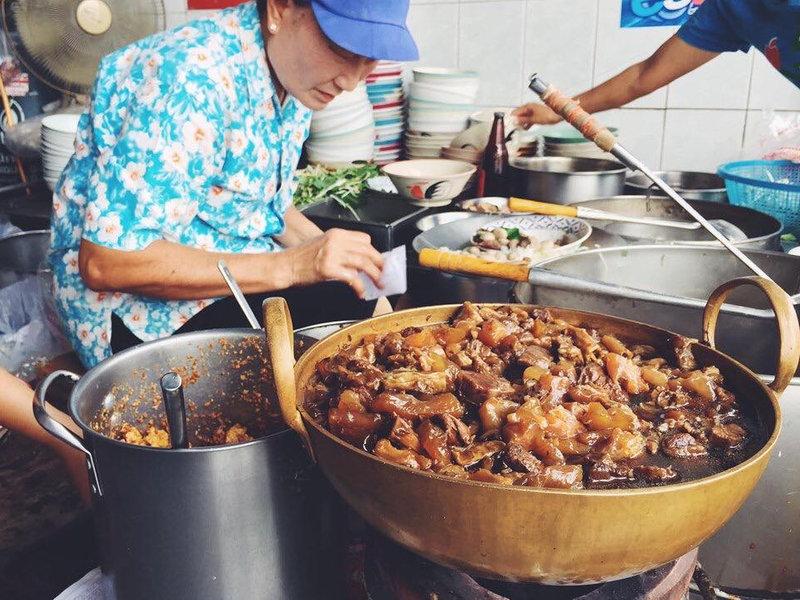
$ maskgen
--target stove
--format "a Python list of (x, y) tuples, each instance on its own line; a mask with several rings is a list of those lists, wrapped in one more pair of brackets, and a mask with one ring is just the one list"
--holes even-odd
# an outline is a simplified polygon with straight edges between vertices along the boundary
[(585, 586), (553, 586), (511, 583), (476, 579), (463, 572), (435, 564), (402, 548), (373, 532), (369, 532), (359, 541), (350, 545), (348, 555), (350, 567), (347, 600), (682, 600), (686, 598), (697, 561), (697, 550), (692, 551), (674, 562), (638, 576), (604, 584)]

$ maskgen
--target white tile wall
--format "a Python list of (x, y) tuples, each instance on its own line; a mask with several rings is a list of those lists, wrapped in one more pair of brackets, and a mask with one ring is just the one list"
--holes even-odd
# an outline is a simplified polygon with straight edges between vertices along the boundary
[(667, 108), (707, 109), (747, 109), (753, 56), (755, 51), (749, 53), (736, 52), (722, 54), (694, 71), (680, 78), (669, 85), (667, 103)]
[(665, 111), (657, 109), (628, 109), (609, 110), (597, 116), (607, 125), (617, 127), (619, 131), (618, 138), (623, 145), (647, 164), (657, 166), (661, 164), (664, 132)]
[(412, 5), (409, 12), (408, 21), (409, 28), (415, 33), (415, 37), (420, 53), (420, 64), (427, 66), (458, 67), (459, 21), (459, 4), (455, 2), (438, 2), (425, 4), (417, 3)]
[[(479, 103), (484, 106), (515, 105), (532, 99), (525, 80), (535, 70), (566, 91), (574, 94), (600, 83), (650, 54), (675, 32), (675, 28), (619, 29), (620, 0), (412, 0), (408, 23), (421, 50), (420, 64), (478, 69), (482, 82)], [(667, 169), (687, 168), (713, 170), (722, 161), (743, 157), (742, 152), (757, 147), (762, 110), (800, 111), (800, 91), (776, 72), (758, 52), (725, 54), (660, 91), (631, 103), (628, 107), (600, 115), (605, 122), (620, 127), (620, 140), (652, 166)], [(165, 0), (168, 27), (179, 24), (206, 11), (187, 11), (186, 0)]]
[(730, 110), (699, 110), (671, 109), (666, 112), (662, 164), (668, 169), (702, 171), (715, 171), (719, 164), (739, 158), (743, 142), (746, 111)]
[(506, 104), (519, 105), (522, 100), (520, 84), (523, 77), (523, 62), (522, 51), (524, 47), (525, 17), (525, 0), (506, 0), (494, 2), (462, 2), (460, 7), (458, 40), (459, 46), (459, 67), (472, 69), (479, 72), (481, 80), (478, 102), (483, 105)]
[(753, 109), (800, 110), (800, 90), (774, 69), (759, 51), (755, 58), (750, 91), (750, 100), (748, 108)]
[[(542, 77), (552, 79), (564, 92), (575, 95), (592, 87), (592, 80), (597, 32), (597, 1), (580, 1), (571, 3), (573, 18), (565, 20), (563, 8), (560, 3), (549, 0), (532, 0), (527, 3), (525, 26), (526, 37), (522, 52), (524, 58), (523, 79), (520, 83), (524, 102), (534, 101), (535, 95), (527, 88), (527, 78), (535, 72), (541, 73)], [(559, 48), (568, 40), (568, 51)]]

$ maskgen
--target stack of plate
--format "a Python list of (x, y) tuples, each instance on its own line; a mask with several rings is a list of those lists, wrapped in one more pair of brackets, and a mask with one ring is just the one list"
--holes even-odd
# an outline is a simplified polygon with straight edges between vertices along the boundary
[(306, 150), (309, 163), (333, 166), (340, 166), (350, 164), (356, 161), (371, 161), (374, 155), (375, 129), (372, 108), (364, 84), (360, 84), (353, 92), (343, 92), (328, 104), (326, 108), (313, 114), (309, 139), (306, 143)]
[(372, 106), (375, 125), (375, 163), (382, 165), (400, 158), (403, 126), (403, 92), (402, 67), (399, 62), (381, 61), (370, 75), (366, 79), (366, 91)]
[(440, 157), (447, 159), (458, 160), (472, 164), (477, 165), (481, 162), (483, 156), (483, 152), (470, 147), (460, 148), (449, 146), (441, 148)]
[(61, 174), (74, 152), (74, 145), (80, 114), (54, 114), (43, 118), (41, 130), (41, 153), (43, 173), (43, 177), (49, 188), (53, 190)]
[[(555, 156), (581, 158), (597, 158), (601, 159), (608, 158), (608, 154), (599, 148), (592, 142), (587, 140), (575, 129), (570, 126), (559, 125), (543, 129), (542, 133), (544, 141), (544, 156)], [(609, 130), (616, 135), (617, 129), (611, 126)]]
[(516, 130), (508, 147), (510, 153), (517, 157), (534, 157), (539, 156), (539, 150), (541, 134), (536, 125), (527, 130), (521, 129)]
[(438, 157), (441, 147), (447, 146), (454, 137), (468, 127), (470, 115), (474, 113), (479, 81), (477, 72), (452, 69), (416, 67), (412, 71), (413, 79), (409, 87), (408, 131), (406, 137), (406, 150), (409, 158)]

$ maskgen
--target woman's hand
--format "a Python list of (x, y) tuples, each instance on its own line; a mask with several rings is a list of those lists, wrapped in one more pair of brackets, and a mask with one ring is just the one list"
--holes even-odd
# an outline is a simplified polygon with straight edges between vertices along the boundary
[(544, 104), (536, 103), (530, 103), (521, 106), (512, 111), (512, 115), (516, 118), (518, 124), (527, 129), (536, 124), (544, 124), (542, 125), (556, 124), (562, 120), (560, 116)]
[(360, 298), (365, 290), (358, 273), (363, 272), (379, 285), (383, 264), (382, 255), (370, 244), (370, 237), (367, 233), (336, 229), (332, 229), (302, 245), (283, 251), (287, 258), (291, 255), (292, 279), (291, 285), (306, 285), (323, 281), (338, 280), (348, 284)]

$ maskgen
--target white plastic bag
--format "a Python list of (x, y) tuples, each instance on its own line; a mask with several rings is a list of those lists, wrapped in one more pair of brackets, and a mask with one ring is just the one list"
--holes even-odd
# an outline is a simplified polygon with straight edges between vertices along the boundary
[(789, 160), (800, 163), (800, 113), (782, 114), (769, 110), (763, 111), (756, 129), (757, 134), (754, 140), (744, 148), (744, 159), (782, 160)]
[(54, 357), (69, 351), (71, 347), (62, 334), (52, 303), (52, 297), (50, 291), (50, 273), (45, 272), (38, 274), (30, 275), (0, 290), (0, 366), (11, 372), (22, 375), (33, 367), (36, 362)]

